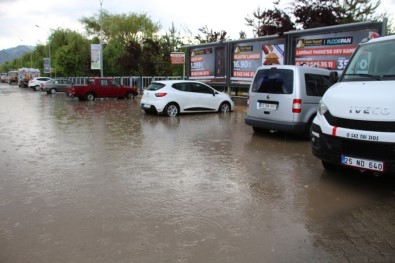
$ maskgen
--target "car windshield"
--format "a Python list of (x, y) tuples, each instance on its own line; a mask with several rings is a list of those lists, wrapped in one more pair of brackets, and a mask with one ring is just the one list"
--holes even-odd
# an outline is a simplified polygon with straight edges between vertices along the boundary
[(280, 69), (272, 68), (270, 69), (264, 69), (258, 71), (256, 76), (252, 85), (252, 92), (262, 93), (285, 94), (289, 94), (293, 93), (293, 71), (288, 69)]
[(146, 90), (155, 91), (160, 89), (164, 87), (165, 85), (166, 84), (154, 82), (150, 84), (146, 89)]
[(395, 80), (395, 41), (394, 39), (386, 41), (369, 43), (361, 45), (356, 51), (354, 55), (342, 77), (342, 81), (372, 81)]

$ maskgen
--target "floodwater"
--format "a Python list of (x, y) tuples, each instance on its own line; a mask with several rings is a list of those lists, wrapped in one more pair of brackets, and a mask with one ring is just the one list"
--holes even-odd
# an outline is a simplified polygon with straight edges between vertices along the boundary
[[(324, 171), (319, 160), (312, 156), (309, 142), (283, 134), (256, 134), (244, 122), (245, 106), (239, 104), (234, 112), (226, 114), (202, 114), (184, 115), (174, 118), (146, 114), (139, 109), (139, 98), (132, 100), (99, 100), (92, 102), (83, 102), (65, 97), (63, 93), (51, 95), (1, 83), (0, 90), (0, 263), (39, 262), (82, 262), (86, 263), (135, 262), (363, 262), (356, 259), (365, 259), (395, 261), (395, 225), (394, 184), (392, 180), (345, 172), (336, 174)], [(367, 255), (365, 247), (373, 247)]]

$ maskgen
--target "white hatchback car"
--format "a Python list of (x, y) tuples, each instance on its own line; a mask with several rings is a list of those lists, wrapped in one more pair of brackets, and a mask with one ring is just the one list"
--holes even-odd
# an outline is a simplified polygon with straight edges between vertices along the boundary
[(47, 81), (53, 79), (49, 77), (36, 77), (28, 81), (28, 87), (36, 91), (39, 91), (40, 89), (40, 84), (45, 83)]
[(174, 117), (181, 113), (212, 112), (229, 112), (234, 110), (234, 103), (228, 94), (218, 91), (208, 85), (198, 81), (180, 80), (164, 80), (162, 81), (153, 81), (144, 91), (141, 100), (141, 108), (147, 113), (153, 112), (154, 113), (163, 114), (170, 117)]

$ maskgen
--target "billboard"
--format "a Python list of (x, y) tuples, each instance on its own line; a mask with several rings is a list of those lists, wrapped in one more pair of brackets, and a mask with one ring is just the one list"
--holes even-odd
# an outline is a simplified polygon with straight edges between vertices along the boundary
[(91, 69), (94, 70), (100, 70), (101, 68), (101, 44), (91, 44)]
[(51, 63), (50, 58), (44, 58), (44, 73), (51, 73)]
[(248, 87), (252, 81), (258, 67), (264, 65), (301, 65), (325, 68), (340, 71), (344, 69), (358, 45), (364, 39), (376, 34), (385, 35), (386, 21), (380, 22), (369, 21), (355, 23), (292, 31), (250, 39), (243, 39), (189, 46), (186, 47), (187, 53), (185, 66), (188, 67), (187, 75), (188, 79), (195, 79), (225, 87)]
[(227, 49), (226, 49), (225, 45), (213, 45), (203, 47), (191, 48), (189, 53), (190, 57), (189, 59), (190, 63), (189, 68), (189, 79), (202, 80), (206, 82), (220, 83), (225, 84), (226, 82), (225, 63), (226, 53)]
[(183, 52), (171, 52), (170, 56), (171, 62), (171, 64), (184, 64), (185, 62), (185, 53)]
[(244, 42), (234, 43), (232, 46), (232, 52), (231, 57), (232, 61), (231, 82), (234, 83), (238, 83), (251, 82), (253, 78), (258, 67), (264, 65), (280, 65), (284, 64), (284, 58), (285, 38), (284, 40), (268, 41)]
[(367, 29), (351, 31), (322, 34), (307, 35), (295, 37), (292, 43), (295, 45), (294, 62), (295, 65), (305, 65), (331, 69), (334, 70), (342, 70), (346, 67), (351, 56), (354, 52), (360, 42), (365, 38), (369, 37), (373, 32), (377, 33), (378, 29), (370, 28), (372, 29)]

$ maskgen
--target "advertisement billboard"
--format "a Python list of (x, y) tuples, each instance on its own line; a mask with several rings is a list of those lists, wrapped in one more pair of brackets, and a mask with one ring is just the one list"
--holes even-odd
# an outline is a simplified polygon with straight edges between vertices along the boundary
[(343, 32), (330, 33), (324, 34), (307, 35), (296, 37), (293, 42), (295, 46), (294, 61), (294, 65), (303, 65), (312, 66), (337, 70), (342, 70), (346, 67), (351, 56), (354, 52), (357, 46), (363, 39), (368, 37), (373, 33), (377, 33), (378, 29), (370, 28), (372, 29), (367, 29)]
[(171, 64), (184, 64), (185, 62), (185, 53), (183, 52), (171, 52), (170, 56)]
[(274, 41), (273, 40), (269, 41), (243, 42), (235, 43), (233, 44), (231, 57), (232, 61), (231, 82), (234, 83), (242, 83), (246, 82), (250, 83), (252, 80), (258, 67), (264, 65), (280, 65), (284, 64), (284, 56), (285, 40), (280, 40)]
[(51, 63), (50, 58), (44, 58), (43, 63), (44, 61), (44, 73), (51, 73)]
[(210, 46), (192, 48), (190, 51), (190, 55), (189, 62), (190, 60), (189, 70), (190, 68), (189, 77), (190, 79), (201, 80), (206, 82), (210, 82), (219, 83), (225, 84), (226, 79), (225, 66), (226, 49), (225, 45), (214, 45)]
[(101, 44), (91, 44), (91, 69), (94, 70), (100, 70), (101, 68), (101, 60), (100, 62), (101, 54)]

